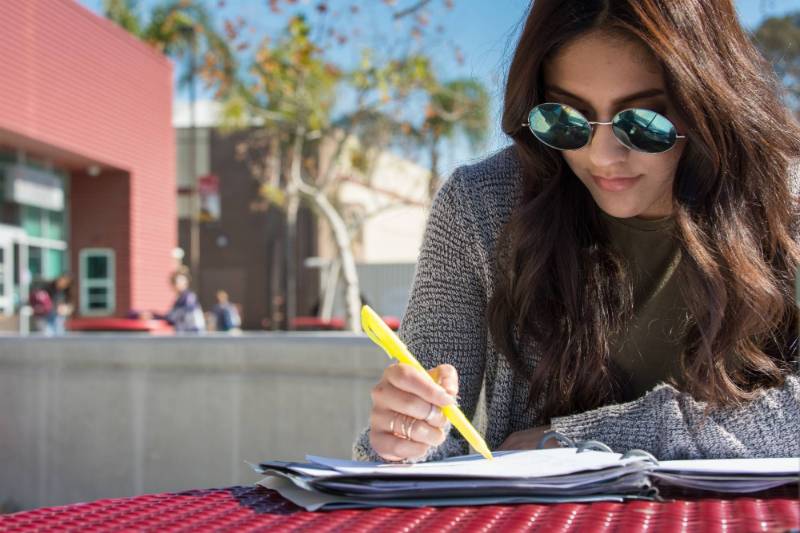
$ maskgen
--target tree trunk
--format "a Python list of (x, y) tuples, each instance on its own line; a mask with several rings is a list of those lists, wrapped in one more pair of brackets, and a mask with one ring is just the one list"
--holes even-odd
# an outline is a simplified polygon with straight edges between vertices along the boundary
[(295, 136), (291, 157), (290, 177), (287, 184), (286, 231), (285, 260), (286, 273), (285, 294), (285, 311), (286, 329), (291, 331), (296, 314), (297, 305), (296, 282), (297, 263), (296, 248), (297, 220), (300, 200), (299, 195), (299, 187), (301, 180), (302, 151), (304, 143), (305, 129), (299, 128)]
[(341, 261), (337, 258), (331, 262), (326, 273), (325, 289), (320, 302), (320, 306), (318, 316), (323, 320), (330, 321), (332, 317), (332, 313), (336, 294), (338, 291), (338, 283), (341, 273)]
[(299, 185), (301, 193), (313, 203), (328, 222), (333, 232), (342, 269), (342, 274), (345, 282), (346, 298), (347, 320), (349, 330), (356, 333), (361, 333), (360, 313), (362, 305), (360, 295), (358, 276), (354, 257), (352, 252), (351, 239), (345, 222), (341, 216), (325, 195), (315, 188), (302, 182)]
[[(287, 327), (285, 321), (285, 298), (281, 302), (281, 296), (286, 292), (285, 277), (282, 272), (287, 266), (284, 258), (287, 257), (285, 245), (283, 250), (279, 250), (280, 241), (275, 241), (271, 236), (265, 245), (267, 261), (265, 275), (268, 281), (268, 288), (264, 296), (269, 303), (269, 330), (279, 330)], [(268, 142), (268, 151), (265, 157), (264, 167), (265, 171), (262, 183), (266, 181), (271, 187), (278, 188), (282, 186), (281, 180), (283, 169), (281, 143), (278, 133), (272, 133)], [(284, 227), (284, 239), (288, 237)], [(271, 235), (268, 229), (267, 234)]]
[(431, 204), (439, 187), (439, 136), (434, 133), (431, 140), (430, 150), (431, 148), (430, 157), (431, 158), (430, 165), (430, 172), (428, 192), (428, 199)]
[(297, 305), (296, 290), (297, 285), (296, 280), (297, 261), (296, 246), (297, 222), (299, 207), (299, 198), (296, 191), (292, 191), (289, 187), (288, 193), (286, 213), (286, 229), (284, 253), (285, 275), (285, 306), (284, 311), (285, 317), (285, 330), (293, 330), (293, 322), (296, 316)]

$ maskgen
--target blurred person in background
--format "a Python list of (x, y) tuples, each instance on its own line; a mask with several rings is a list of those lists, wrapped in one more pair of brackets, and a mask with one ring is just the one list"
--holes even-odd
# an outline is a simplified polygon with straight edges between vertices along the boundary
[(176, 294), (176, 299), (171, 309), (167, 314), (165, 318), (174, 328), (175, 332), (181, 333), (188, 332), (196, 333), (206, 331), (206, 326), (203, 311), (196, 294), (190, 290), (191, 277), (187, 268), (180, 268), (173, 273), (170, 278), (171, 285)]
[(37, 330), (49, 336), (65, 334), (65, 321), (72, 313), (74, 309), (71, 300), (72, 276), (68, 273), (63, 273), (56, 278), (43, 286), (36, 288), (31, 292), (30, 301)]
[(240, 331), (241, 323), (241, 318), (236, 306), (229, 301), (229, 296), (227, 292), (223, 290), (218, 290), (216, 294), (217, 302), (213, 309), (212, 313), (214, 318), (215, 330), (225, 332), (233, 332)]

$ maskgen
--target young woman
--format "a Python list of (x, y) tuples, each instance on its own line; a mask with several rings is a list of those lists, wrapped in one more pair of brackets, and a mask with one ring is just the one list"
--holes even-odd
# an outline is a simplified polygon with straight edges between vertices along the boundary
[(370, 425), (354, 445), (357, 458), (394, 461), (430, 460), (469, 452), (464, 439), (449, 428), (438, 407), (457, 400), (469, 418), (474, 415), (481, 386), (485, 386), (486, 440), (491, 449), (534, 448), (548, 428), (575, 439), (598, 439), (618, 451), (641, 447), (660, 458), (800, 456), (800, 391), (796, 363), (797, 312), (793, 288), (800, 252), (795, 236), (796, 200), (794, 158), (800, 155), (800, 129), (781, 103), (776, 79), (739, 24), (731, 0), (535, 0), (531, 9), (508, 74), (502, 126), (515, 144), (478, 164), (458, 169), (440, 190), (431, 212), (401, 337), (441, 385), (429, 384), (419, 372), (402, 365), (390, 366), (374, 389)]

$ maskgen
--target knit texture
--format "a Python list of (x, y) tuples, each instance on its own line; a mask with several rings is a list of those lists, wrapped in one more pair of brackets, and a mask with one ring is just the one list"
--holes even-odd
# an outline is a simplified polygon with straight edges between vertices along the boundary
[[(398, 335), (427, 369), (447, 362), (456, 367), (459, 375), (460, 406), (468, 418), (474, 418), (480, 390), (484, 386), (487, 428), (485, 438), (490, 448), (495, 450), (511, 433), (535, 427), (540, 421), (536, 407), (528, 404), (528, 381), (516, 376), (507, 362), (491, 343), (484, 314), (498, 276), (494, 258), (498, 237), (520, 195), (521, 171), (513, 146), (473, 165), (459, 168), (443, 186), (434, 200), (422, 245), (408, 307)], [(743, 407), (713, 409), (668, 385), (662, 384), (635, 400), (550, 420), (552, 428), (576, 440), (597, 439), (619, 452), (634, 448), (645, 449), (660, 459), (740, 457), (777, 457), (800, 456), (800, 382), (796, 375), (790, 375), (782, 388), (769, 389)], [(444, 443), (431, 449), (422, 460), (433, 460), (468, 453), (468, 443), (455, 431), (450, 431)], [(382, 461), (369, 444), (369, 429), (363, 430), (354, 445), (354, 457), (361, 460)], [(522, 347), (529, 368), (535, 368), (537, 357), (535, 350)]]

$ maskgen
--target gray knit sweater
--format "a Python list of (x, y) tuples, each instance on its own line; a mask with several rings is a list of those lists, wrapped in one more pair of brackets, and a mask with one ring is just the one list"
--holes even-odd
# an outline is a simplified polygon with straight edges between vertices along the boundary
[[(489, 343), (485, 310), (497, 278), (494, 254), (498, 236), (520, 194), (520, 167), (512, 146), (476, 164), (459, 168), (440, 190), (431, 209), (407, 311), (399, 335), (427, 369), (446, 362), (456, 367), (459, 375), (460, 405), (469, 419), (474, 417), (482, 385), (485, 389), (486, 442), (492, 450), (498, 447), (511, 433), (536, 426), (536, 409), (528, 407), (528, 382), (515, 376), (506, 359)], [(743, 407), (717, 409), (706, 412), (706, 405), (664, 383), (634, 401), (552, 419), (550, 427), (576, 440), (597, 439), (619, 452), (634, 448), (646, 449), (660, 459), (782, 456), (800, 456), (800, 380), (792, 374), (783, 387), (769, 390)], [(451, 432), (443, 444), (430, 450), (427, 460), (468, 453), (468, 445), (456, 430)], [(354, 446), (355, 459), (381, 461), (369, 444), (368, 429), (361, 433)], [(524, 352), (531, 365), (535, 364), (535, 354)]]

